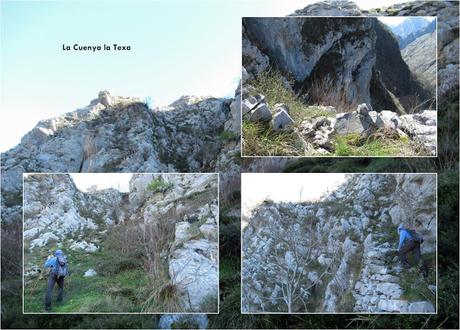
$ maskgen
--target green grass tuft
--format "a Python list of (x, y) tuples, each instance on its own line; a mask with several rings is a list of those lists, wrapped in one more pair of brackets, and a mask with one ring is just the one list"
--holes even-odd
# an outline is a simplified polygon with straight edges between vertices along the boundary
[(153, 180), (147, 185), (146, 190), (156, 193), (157, 192), (165, 192), (170, 189), (173, 185), (173, 184), (169, 182), (165, 182), (162, 178), (159, 177), (159, 178)]
[(295, 133), (291, 132), (273, 132), (259, 123), (243, 122), (243, 139), (242, 137), (243, 151), (243, 155), (268, 156), (275, 156), (279, 155), (292, 156), (299, 155), (299, 140)]
[(373, 140), (368, 139), (364, 139), (358, 134), (349, 134), (345, 135), (336, 135), (335, 140), (335, 155), (340, 156), (413, 156), (418, 154), (419, 147), (415, 146), (407, 137), (403, 137), (394, 139), (385, 139), (381, 138)]

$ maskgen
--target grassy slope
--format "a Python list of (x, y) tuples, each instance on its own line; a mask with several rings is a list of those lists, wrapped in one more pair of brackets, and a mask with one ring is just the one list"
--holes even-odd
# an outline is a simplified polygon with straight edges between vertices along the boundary
[[(106, 256), (102, 252), (88, 253), (71, 251), (67, 254), (71, 273), (65, 280), (64, 301), (58, 305), (55, 301), (57, 294), (57, 285), (55, 286), (52, 303), (53, 307), (52, 312), (141, 312), (141, 299), (144, 295), (143, 291), (148, 287), (149, 277), (141, 267), (123, 270), (114, 275), (104, 274), (99, 272), (98, 275), (91, 277), (83, 277), (84, 272), (91, 268), (97, 269), (101, 262)], [(47, 285), (47, 278), (45, 274), (40, 277), (33, 280), (25, 286), (24, 299), (24, 308), (25, 312), (44, 312), (44, 307), (43, 303)]]

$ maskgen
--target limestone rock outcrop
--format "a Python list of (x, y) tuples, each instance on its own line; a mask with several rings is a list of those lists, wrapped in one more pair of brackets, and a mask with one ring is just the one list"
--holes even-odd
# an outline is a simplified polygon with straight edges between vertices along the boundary
[[(132, 210), (131, 221), (140, 218), (146, 224), (158, 224), (170, 218), (174, 225), (172, 229), (172, 241), (169, 250), (162, 251), (167, 257), (167, 267), (172, 283), (179, 287), (182, 302), (187, 310), (196, 311), (203, 311), (201, 305), (208, 299), (217, 304), (218, 284), (218, 222), (219, 212), (218, 205), (217, 174), (194, 174), (186, 175), (164, 174), (134, 174), (130, 182), (130, 186), (135, 193), (137, 207)], [(145, 181), (162, 180), (168, 188), (166, 190), (150, 191), (141, 197), (139, 193), (140, 187), (145, 186)]]
[(422, 35), (402, 49), (401, 54), (404, 60), (412, 71), (422, 83), (430, 89), (432, 94), (435, 95), (436, 83), (436, 31)]
[(51, 242), (67, 240), (71, 249), (78, 249), (93, 252), (97, 250), (97, 241), (86, 242), (85, 231), (102, 232), (110, 225), (124, 221), (122, 212), (124, 200), (124, 194), (114, 189), (101, 190), (87, 193), (78, 190), (70, 176), (66, 174), (35, 174), (25, 177), (24, 194), (24, 236), (26, 247), (32, 249), (45, 246)]
[[(246, 69), (255, 67), (259, 68), (251, 74), (254, 76), (270, 66), (293, 80), (296, 93), (308, 95), (311, 90), (319, 89), (330, 98), (352, 105), (359, 104), (363, 102), (404, 114), (411, 106), (410, 98), (417, 94), (421, 102), (430, 99), (434, 96), (414, 79), (407, 65), (402, 58), (397, 40), (388, 28), (375, 18), (345, 18), (305, 17), (267, 18), (243, 18), (243, 44), (251, 42), (253, 48), (258, 46), (258, 53), (264, 54), (264, 59), (268, 58), (269, 65), (259, 66), (252, 52), (243, 48), (243, 65)], [(313, 5), (295, 14), (314, 16), (319, 5)], [(341, 2), (331, 2), (324, 6), (330, 9), (336, 5), (336, 10), (342, 10)], [(344, 16), (348, 14), (346, 10), (339, 15)], [(360, 12), (352, 10), (352, 15)]]
[[(21, 221), (22, 173), (45, 172), (132, 172), (136, 173), (169, 172), (221, 172), (222, 182), (237, 180), (235, 169), (239, 167), (234, 156), (239, 150), (238, 112), (235, 103), (230, 111), (231, 100), (211, 98), (183, 97), (167, 107), (151, 109), (135, 98), (113, 96), (107, 91), (103, 91), (88, 106), (55, 118), (40, 121), (37, 126), (23, 137), (20, 144), (2, 154), (2, 221), (9, 223)], [(226, 126), (228, 131), (232, 131), (234, 137), (228, 140), (220, 139), (219, 135), (226, 131)]]
[(422, 257), (432, 259), (430, 280), (435, 281), (436, 225), (436, 177), (429, 174), (357, 174), (349, 176), (345, 183), (316, 202), (276, 202), (266, 201), (259, 205), (243, 220), (247, 225), (243, 230), (243, 256), (242, 277), (243, 293), (242, 308), (246, 312), (404, 312), (416, 310), (430, 312), (435, 310), (435, 295), (431, 294), (430, 302), (422, 294), (418, 297), (408, 296), (406, 290), (425, 292), (430, 292), (418, 278), (421, 274), (406, 271), (401, 268), (396, 253), (398, 242), (397, 226), (402, 223), (422, 234), (425, 240), (421, 247)]

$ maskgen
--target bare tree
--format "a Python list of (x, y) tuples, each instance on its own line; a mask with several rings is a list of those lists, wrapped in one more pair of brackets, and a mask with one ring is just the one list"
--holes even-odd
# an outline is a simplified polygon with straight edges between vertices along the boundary
[(285, 306), (287, 312), (292, 313), (300, 309), (307, 310), (307, 303), (313, 288), (320, 283), (322, 278), (330, 273), (328, 267), (322, 270), (321, 274), (317, 275), (315, 279), (309, 278), (308, 273), (313, 270), (314, 266), (317, 262), (317, 255), (318, 251), (323, 244), (323, 240), (315, 229), (315, 225), (311, 223), (304, 223), (294, 214), (284, 213), (280, 213), (279, 221), (269, 221), (263, 233), (269, 232), (272, 239), (267, 241), (267, 237), (261, 233), (257, 234), (259, 240), (271, 246), (262, 246), (261, 248), (271, 251), (264, 255), (257, 256), (258, 269), (273, 269), (275, 276), (271, 276), (267, 274), (264, 278), (265, 287), (274, 288), (270, 296), (266, 297), (263, 293), (258, 297), (263, 301), (262, 308), (265, 312), (265, 304), (268, 303), (274, 304), (281, 303)]

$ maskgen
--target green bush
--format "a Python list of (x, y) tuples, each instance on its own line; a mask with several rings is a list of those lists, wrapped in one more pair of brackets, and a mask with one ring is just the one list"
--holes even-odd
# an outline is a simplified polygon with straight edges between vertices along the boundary
[(102, 275), (112, 276), (126, 270), (132, 269), (143, 268), (143, 263), (142, 254), (138, 253), (132, 253), (128, 254), (118, 254), (109, 256), (107, 253), (103, 261), (99, 263), (95, 270)]
[(165, 192), (170, 189), (173, 185), (173, 184), (169, 182), (165, 182), (161, 177), (158, 178), (153, 180), (147, 185), (146, 190), (154, 193), (161, 192)]
[(218, 137), (219, 140), (224, 141), (234, 140), (238, 138), (238, 134), (234, 133), (236, 132), (230, 131), (225, 130), (221, 132)]

